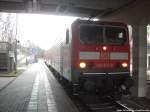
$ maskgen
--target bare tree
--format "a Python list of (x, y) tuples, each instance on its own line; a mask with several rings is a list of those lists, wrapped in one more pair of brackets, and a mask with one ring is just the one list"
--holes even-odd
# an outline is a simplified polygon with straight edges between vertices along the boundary
[(16, 18), (16, 14), (8, 13), (1, 13), (0, 16), (0, 41), (11, 43), (13, 43), (16, 39), (16, 28), (17, 26), (16, 21), (17, 23)]

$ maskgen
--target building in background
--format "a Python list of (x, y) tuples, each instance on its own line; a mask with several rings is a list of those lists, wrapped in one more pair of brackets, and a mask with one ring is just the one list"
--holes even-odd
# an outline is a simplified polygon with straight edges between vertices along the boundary
[(11, 13), (0, 13), (0, 71), (6, 71), (10, 72), (15, 70), (16, 72), (17, 58), (17, 42), (16, 38), (17, 34), (17, 14)]

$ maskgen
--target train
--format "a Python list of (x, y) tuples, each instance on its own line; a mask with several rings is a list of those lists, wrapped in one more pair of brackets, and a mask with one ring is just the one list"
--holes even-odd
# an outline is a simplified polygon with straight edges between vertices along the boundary
[(132, 87), (133, 83), (132, 77), (130, 71), (130, 54), (129, 33), (127, 24), (119, 22), (99, 21), (87, 20), (77, 19), (66, 29), (64, 33), (61, 33), (59, 37), (55, 40), (55, 45), (47, 52), (45, 60), (46, 64), (50, 66), (55, 72), (58, 76), (60, 80), (66, 80), (70, 85), (71, 83), (72, 91), (73, 95), (78, 95), (81, 93), (91, 93), (89, 94), (96, 93), (102, 96), (111, 96), (115, 98), (120, 98), (124, 94), (130, 94), (130, 88)]

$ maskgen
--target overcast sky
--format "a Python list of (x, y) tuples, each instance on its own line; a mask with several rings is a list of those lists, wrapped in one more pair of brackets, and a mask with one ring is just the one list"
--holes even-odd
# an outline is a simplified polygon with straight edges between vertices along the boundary
[(60, 32), (73, 22), (76, 18), (74, 17), (55, 16), (51, 15), (46, 15), (28, 14), (19, 14), (18, 17), (18, 38), (21, 42), (22, 43), (28, 40), (32, 41), (33, 42), (40, 47), (46, 50), (50, 48), (54, 43), (54, 41)]

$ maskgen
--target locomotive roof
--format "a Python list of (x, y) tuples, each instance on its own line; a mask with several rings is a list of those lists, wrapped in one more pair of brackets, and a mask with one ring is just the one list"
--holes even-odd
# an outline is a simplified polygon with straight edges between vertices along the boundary
[(122, 22), (110, 21), (100, 21), (86, 20), (78, 19), (71, 24), (92, 24), (105, 25), (109, 25), (120, 26), (127, 27), (127, 24)]

